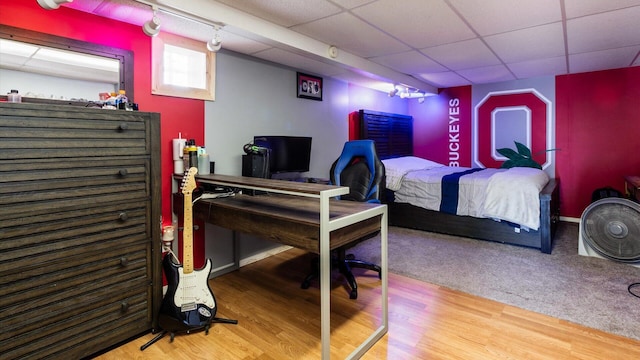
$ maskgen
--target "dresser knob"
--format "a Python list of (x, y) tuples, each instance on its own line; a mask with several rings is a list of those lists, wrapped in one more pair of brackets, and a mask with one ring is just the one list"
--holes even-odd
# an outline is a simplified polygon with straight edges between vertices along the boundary
[(128, 129), (128, 124), (126, 123), (121, 123), (119, 126), (119, 130), (124, 131)]
[(128, 170), (126, 169), (120, 169), (122, 170), (118, 170), (120, 171), (118, 172), (121, 177), (124, 177), (128, 175)]
[(127, 312), (129, 307), (129, 305), (127, 301), (122, 301), (121, 304), (121, 312)]
[(122, 221), (124, 221), (128, 220), (128, 214), (125, 212), (123, 212), (119, 214), (119, 219)]
[(128, 259), (125, 257), (121, 257), (120, 260), (120, 264), (122, 267), (126, 267), (128, 264)]

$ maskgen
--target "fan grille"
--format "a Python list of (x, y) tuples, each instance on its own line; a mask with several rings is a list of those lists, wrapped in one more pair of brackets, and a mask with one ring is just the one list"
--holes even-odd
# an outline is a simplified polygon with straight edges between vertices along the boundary
[(640, 262), (640, 204), (621, 198), (605, 198), (594, 202), (585, 209), (582, 216), (582, 234), (584, 239), (590, 247), (603, 257), (622, 262)]

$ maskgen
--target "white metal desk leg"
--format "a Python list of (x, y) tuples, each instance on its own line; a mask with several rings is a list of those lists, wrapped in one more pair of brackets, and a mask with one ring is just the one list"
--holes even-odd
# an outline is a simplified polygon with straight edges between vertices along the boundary
[(320, 285), (321, 307), (321, 347), (322, 359), (326, 360), (330, 359), (330, 271), (331, 265), (329, 221), (329, 200), (328, 196), (321, 196), (320, 201)]
[(358, 359), (380, 339), (388, 332), (388, 250), (388, 237), (387, 214), (387, 210), (386, 206), (382, 209), (380, 228), (381, 250), (381, 264), (382, 286), (381, 296), (382, 324), (362, 343), (346, 358), (348, 359)]

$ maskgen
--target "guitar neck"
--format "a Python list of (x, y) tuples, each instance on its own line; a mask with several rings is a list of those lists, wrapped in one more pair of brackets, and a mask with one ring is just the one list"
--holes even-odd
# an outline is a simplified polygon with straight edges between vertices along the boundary
[(184, 194), (184, 200), (183, 231), (183, 272), (186, 274), (190, 273), (194, 271), (193, 254), (193, 226), (192, 203), (192, 193), (190, 192)]

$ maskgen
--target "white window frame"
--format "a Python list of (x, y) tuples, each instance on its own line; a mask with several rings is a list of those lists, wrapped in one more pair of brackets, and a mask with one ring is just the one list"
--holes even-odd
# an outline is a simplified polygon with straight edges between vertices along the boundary
[[(156, 36), (152, 38), (152, 94), (214, 101), (215, 99), (215, 82), (216, 54), (208, 50), (205, 43), (196, 40), (190, 39), (167, 33), (161, 32)], [(206, 56), (206, 74), (205, 89), (199, 88), (178, 86), (165, 83), (163, 74), (165, 70), (164, 57), (165, 45), (170, 45), (202, 53)]]

